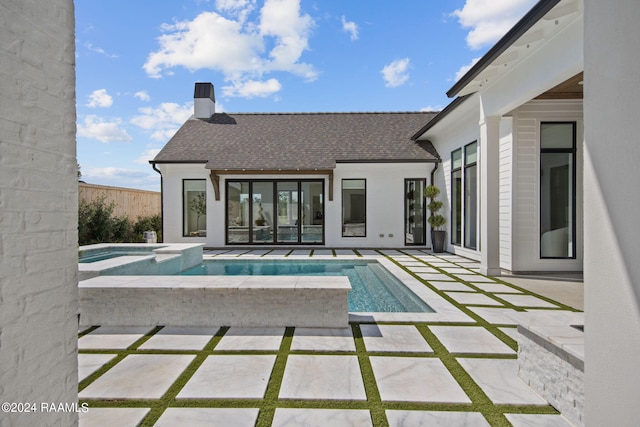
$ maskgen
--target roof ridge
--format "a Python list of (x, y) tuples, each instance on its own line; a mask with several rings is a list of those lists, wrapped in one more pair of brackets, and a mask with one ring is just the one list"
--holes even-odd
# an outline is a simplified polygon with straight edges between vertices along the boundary
[(348, 114), (355, 115), (401, 114), (433, 114), (439, 111), (391, 111), (351, 112), (231, 112), (221, 111), (214, 114), (241, 115), (346, 115)]

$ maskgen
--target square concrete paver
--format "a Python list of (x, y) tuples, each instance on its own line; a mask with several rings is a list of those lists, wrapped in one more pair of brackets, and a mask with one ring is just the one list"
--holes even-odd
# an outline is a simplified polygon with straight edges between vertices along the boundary
[(390, 357), (377, 356), (369, 358), (371, 363), (382, 401), (427, 402), (472, 403), (448, 370), (438, 358), (405, 357)]
[(517, 325), (518, 323), (518, 316), (522, 313), (509, 308), (470, 307), (469, 306), (469, 310), (470, 310), (477, 314), (485, 320), (490, 323), (494, 324)]
[(551, 308), (558, 307), (558, 306), (549, 302), (543, 300), (531, 295), (516, 295), (502, 294), (497, 296), (502, 299), (516, 306), (521, 307)]
[(206, 328), (171, 327), (165, 327), (157, 333), (139, 347), (141, 349), (178, 350), (201, 350), (213, 337), (219, 329), (218, 327)]
[(356, 350), (351, 328), (296, 328), (292, 339), (291, 350), (332, 351), (336, 351), (355, 352)]
[(286, 328), (247, 328), (233, 327), (228, 330), (214, 349), (216, 351), (230, 350), (235, 351), (241, 350), (262, 351), (278, 351)]
[(455, 281), (455, 279), (448, 276), (444, 274), (436, 273), (417, 273), (416, 275), (420, 278), (427, 281)]
[(437, 274), (441, 274), (439, 271), (432, 267), (427, 266), (421, 263), (418, 263), (422, 265), (418, 266), (413, 266), (407, 267), (409, 271), (413, 272), (414, 273), (422, 273), (427, 274), (425, 273)]
[(254, 427), (259, 413), (259, 408), (167, 408), (162, 415), (154, 425), (154, 427), (171, 427), (178, 426), (201, 427)]
[(129, 355), (79, 393), (79, 397), (83, 399), (160, 399), (178, 377), (187, 367), (195, 357), (194, 355), (165, 355), (141, 354), (139, 355)]
[(483, 276), (479, 274), (455, 274), (456, 277), (461, 280), (474, 283), (485, 283), (495, 282), (494, 280), (485, 276)]
[(473, 283), (473, 285), (487, 292), (498, 293), (498, 292), (503, 293), (508, 293), (521, 294), (521, 291), (509, 286), (503, 284), (497, 283)]
[(531, 405), (547, 405), (547, 402), (523, 382), (518, 376), (518, 361), (511, 359), (463, 359), (457, 359), (461, 365), (481, 388), (493, 403), (498, 404)]
[(430, 284), (439, 290), (444, 291), (467, 291), (471, 292), (476, 291), (472, 288), (462, 283), (453, 281), (429, 281)]
[(292, 355), (288, 357), (279, 396), (282, 399), (367, 400), (357, 356), (309, 355)]
[(361, 330), (366, 349), (370, 352), (426, 352), (431, 353), (434, 352), (414, 325), (385, 325), (363, 324)]
[(79, 427), (101, 427), (113, 425), (115, 424), (122, 427), (134, 427), (138, 426), (151, 409), (149, 408), (95, 408), (89, 407), (88, 412), (79, 412)]
[(460, 426), (469, 427), (489, 427), (490, 425), (480, 412), (456, 412), (434, 411), (415, 411), (387, 410), (386, 413), (390, 427), (408, 427), (413, 426), (446, 427)]
[(461, 304), (465, 304), (498, 306), (503, 306), (503, 304), (493, 299), (486, 295), (480, 293), (450, 292), (445, 293), (452, 298), (457, 302)]
[(514, 427), (572, 427), (574, 426), (561, 415), (547, 414), (505, 414), (506, 417), (513, 426)]
[(323, 409), (277, 408), (273, 420), (272, 427), (297, 427), (301, 426), (308, 427), (324, 427), (328, 426), (335, 427), (364, 427), (373, 426), (370, 414), (368, 410)]
[(83, 380), (96, 371), (116, 356), (115, 354), (78, 354), (78, 380), (79, 382)]
[(208, 357), (202, 364), (187, 383), (177, 395), (177, 399), (260, 399), (264, 396), (275, 361), (276, 355), (214, 355)]
[(141, 338), (153, 328), (151, 327), (130, 327), (102, 326), (83, 336), (78, 341), (78, 347), (80, 350), (91, 349), (125, 349)]
[(447, 273), (454, 274), (468, 274), (472, 273), (468, 270), (464, 268), (455, 266), (450, 266), (452, 267), (442, 267), (442, 270), (446, 271)]
[(447, 349), (450, 353), (482, 353), (505, 354), (515, 354), (515, 351), (483, 327), (475, 326), (430, 326), (431, 330)]

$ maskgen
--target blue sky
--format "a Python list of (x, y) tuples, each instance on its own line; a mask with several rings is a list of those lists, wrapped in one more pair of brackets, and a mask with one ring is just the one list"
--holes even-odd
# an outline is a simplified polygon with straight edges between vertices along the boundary
[(77, 153), (83, 180), (90, 183), (160, 191), (160, 178), (148, 163), (192, 113), (194, 82), (212, 82), (215, 87), (217, 112), (315, 112), (440, 110), (450, 102), (445, 93), (462, 73), (480, 57), (535, 4), (535, 0), (187, 0), (178, 1), (158, 0), (75, 0), (76, 12), (77, 118)]

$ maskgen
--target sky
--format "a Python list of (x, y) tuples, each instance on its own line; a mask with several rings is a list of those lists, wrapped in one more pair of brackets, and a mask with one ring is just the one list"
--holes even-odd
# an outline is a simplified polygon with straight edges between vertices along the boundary
[(75, 0), (76, 28), (77, 154), (83, 181), (94, 184), (160, 191), (160, 175), (153, 170), (149, 162), (193, 112), (194, 82), (213, 82), (215, 89), (216, 111), (229, 113), (252, 112), (324, 112), (439, 111), (451, 102), (444, 93), (535, 4), (536, 0), (132, 0)]

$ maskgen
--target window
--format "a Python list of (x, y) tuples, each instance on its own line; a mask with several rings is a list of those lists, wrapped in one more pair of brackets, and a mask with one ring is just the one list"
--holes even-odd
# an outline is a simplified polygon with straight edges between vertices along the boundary
[(451, 189), (452, 193), (451, 198), (451, 243), (455, 245), (462, 245), (462, 149), (458, 149), (453, 151), (451, 156), (452, 160), (451, 185)]
[(464, 153), (464, 192), (465, 196), (464, 203), (464, 246), (475, 250), (477, 246), (477, 142), (473, 142), (465, 146)]
[(366, 180), (362, 179), (344, 179), (342, 182), (342, 237), (366, 237)]
[(206, 180), (202, 179), (193, 180), (185, 179), (183, 182), (183, 236), (198, 237), (206, 236)]
[(228, 244), (265, 244), (269, 243), (288, 244), (309, 243), (314, 244), (324, 242), (324, 204), (324, 180), (254, 180), (238, 181), (228, 180), (226, 184), (227, 224), (226, 240)]
[(472, 142), (464, 147), (453, 151), (451, 155), (451, 244), (456, 245), (463, 245), (467, 248), (476, 249), (478, 232), (477, 222), (478, 212), (477, 183), (477, 142)]
[(425, 245), (425, 204), (424, 191), (426, 183), (426, 179), (405, 179), (405, 244), (410, 245)]
[(576, 193), (575, 189), (576, 175), (576, 122), (542, 122), (540, 130), (540, 142), (541, 146), (540, 163), (540, 258), (575, 258), (576, 211)]

